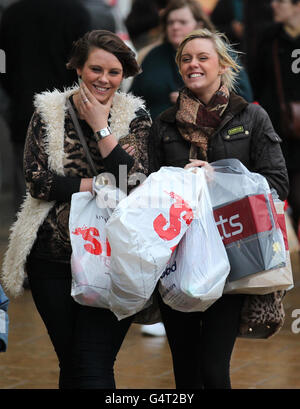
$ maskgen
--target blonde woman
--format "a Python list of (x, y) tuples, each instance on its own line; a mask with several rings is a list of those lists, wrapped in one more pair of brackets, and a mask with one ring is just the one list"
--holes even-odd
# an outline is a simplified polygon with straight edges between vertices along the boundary
[[(188, 167), (193, 166), (202, 166), (209, 162), (227, 158), (237, 158), (251, 171), (263, 174), (282, 200), (286, 198), (288, 190), (288, 180), (286, 167), (280, 146), (280, 139), (274, 130), (267, 114), (260, 106), (246, 102), (243, 98), (234, 93), (235, 80), (240, 68), (231, 56), (233, 51), (223, 34), (210, 32), (207, 28), (192, 32), (184, 39), (177, 50), (176, 59), (185, 87), (181, 90), (176, 104), (158, 116), (152, 126), (149, 139), (149, 155), (151, 171), (156, 171), (162, 166)], [(204, 312), (184, 313), (171, 309), (159, 299), (161, 313), (173, 358), (173, 366), (177, 388), (230, 388), (230, 360), (238, 332), (240, 314), (244, 299), (244, 295), (224, 295)]]

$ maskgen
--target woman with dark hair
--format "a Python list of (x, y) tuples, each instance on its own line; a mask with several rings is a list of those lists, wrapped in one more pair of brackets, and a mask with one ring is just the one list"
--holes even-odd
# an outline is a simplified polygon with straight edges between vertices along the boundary
[[(139, 70), (134, 54), (116, 34), (102, 30), (96, 30), (86, 34), (75, 43), (67, 68), (77, 70), (81, 85), (64, 91), (43, 92), (35, 97), (35, 109), (28, 131), (25, 148), (24, 169), (28, 192), (17, 221), (13, 228), (3, 267), (3, 282), (10, 293), (17, 295), (21, 292), (25, 268), (27, 273), (34, 301), (47, 329), (59, 360), (60, 372), (59, 387), (88, 389), (97, 388), (111, 388), (115, 386), (113, 368), (116, 356), (133, 318), (120, 321), (107, 309), (83, 306), (75, 302), (71, 296), (71, 270), (70, 265), (71, 249), (68, 224), (71, 196), (77, 192), (93, 192), (93, 183), (97, 174), (110, 172), (118, 181), (120, 165), (126, 165), (130, 175), (136, 171), (147, 173), (147, 138), (151, 121), (142, 100), (117, 91), (124, 77), (135, 76)], [(79, 136), (80, 127), (96, 169), (96, 175), (88, 161)], [(125, 143), (130, 138), (135, 148)], [(74, 123), (72, 113), (77, 119)]]

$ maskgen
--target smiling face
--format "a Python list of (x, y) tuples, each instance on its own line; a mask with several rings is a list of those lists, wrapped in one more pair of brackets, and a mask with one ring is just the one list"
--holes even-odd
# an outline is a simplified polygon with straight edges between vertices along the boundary
[(182, 7), (184, 8), (177, 9), (170, 12), (167, 18), (166, 27), (166, 33), (168, 40), (173, 46), (175, 48), (177, 48), (185, 36), (187, 35), (196, 28), (198, 24), (193, 15), (189, 7)]
[(188, 88), (200, 99), (205, 103), (208, 103), (212, 96), (219, 88), (221, 84), (221, 75), (226, 69), (220, 65), (218, 55), (216, 51), (212, 40), (204, 38), (195, 38), (188, 42), (183, 48), (180, 61), (180, 71), (184, 82), (187, 88)]
[(92, 48), (83, 67), (77, 69), (77, 74), (80, 75), (89, 90), (99, 102), (105, 104), (109, 99), (118, 89), (123, 79), (123, 71), (122, 64), (115, 55), (99, 48)]

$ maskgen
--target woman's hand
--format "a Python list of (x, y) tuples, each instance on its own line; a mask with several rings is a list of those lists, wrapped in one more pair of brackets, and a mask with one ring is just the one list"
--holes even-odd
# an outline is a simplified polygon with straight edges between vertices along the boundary
[(135, 150), (134, 146), (130, 146), (129, 144), (124, 144), (122, 147), (129, 155), (133, 156), (135, 152)]
[[(204, 169), (206, 173), (207, 181), (210, 182), (213, 180), (213, 176), (214, 168), (206, 161), (199, 160), (195, 159), (190, 159), (191, 163), (188, 164), (183, 168), (186, 169), (197, 167), (204, 167)], [(196, 173), (196, 169), (192, 172)]]
[[(112, 103), (114, 95), (113, 93), (106, 103), (100, 103), (88, 89), (82, 81), (78, 93), (74, 97), (74, 101), (79, 114), (81, 119), (84, 119), (90, 126), (93, 130), (95, 132), (107, 127), (108, 125), (108, 118)], [(113, 134), (110, 134), (102, 140), (98, 141), (98, 145), (100, 153), (102, 158), (106, 158), (112, 151), (118, 143)]]
[(172, 91), (169, 95), (170, 100), (172, 104), (175, 104), (177, 101), (179, 94), (179, 92), (177, 91), (173, 92)]
[(208, 163), (208, 162), (200, 160), (194, 159), (188, 159), (192, 162), (185, 165), (184, 169), (187, 169), (195, 167), (209, 166), (211, 167)]
[(80, 117), (86, 121), (95, 132), (108, 126), (108, 119), (109, 113), (111, 108), (114, 95), (114, 93), (105, 104), (100, 103), (89, 90), (83, 82), (81, 82), (79, 92), (76, 100), (77, 102), (76, 106), (78, 110)]

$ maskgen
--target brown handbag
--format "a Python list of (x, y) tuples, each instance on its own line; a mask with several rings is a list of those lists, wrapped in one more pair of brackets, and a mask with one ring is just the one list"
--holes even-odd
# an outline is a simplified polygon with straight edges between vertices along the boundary
[(273, 44), (273, 59), (276, 79), (277, 87), (278, 94), (280, 103), (281, 119), (282, 130), (287, 139), (296, 140), (300, 140), (300, 101), (292, 101), (286, 102), (285, 99), (281, 76), (280, 66), (278, 56), (278, 41), (276, 38)]
[(244, 338), (265, 339), (270, 337), (278, 333), (284, 324), (285, 314), (284, 308), (282, 300), (286, 292), (284, 291), (277, 291), (273, 293), (262, 295), (250, 295), (246, 296), (244, 302), (241, 313), (238, 337)]

